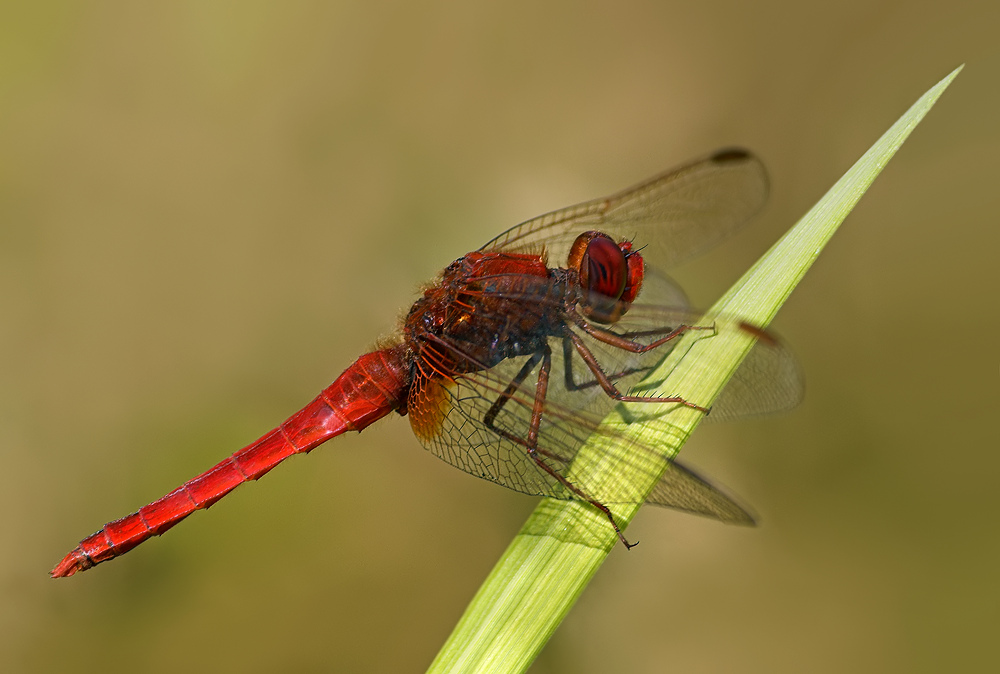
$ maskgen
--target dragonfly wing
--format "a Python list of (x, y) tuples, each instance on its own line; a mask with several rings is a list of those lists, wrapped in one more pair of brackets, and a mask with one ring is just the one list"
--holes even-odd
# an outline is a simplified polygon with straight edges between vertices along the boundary
[(744, 150), (729, 148), (662, 174), (617, 194), (551, 212), (519, 224), (490, 241), (480, 249), (515, 252), (539, 252), (543, 248), (548, 252), (550, 266), (564, 265), (573, 241), (583, 231), (597, 229), (619, 240), (628, 239), (643, 247), (643, 256), (654, 266), (668, 268), (707, 250), (738, 229), (760, 210), (766, 200), (768, 185), (766, 170), (758, 159)]
[[(440, 458), (466, 472), (521, 492), (564, 499), (582, 498), (533, 459), (527, 448), (533, 414), (538, 410), (537, 455), (551, 471), (570, 480), (590, 497), (605, 503), (643, 502), (646, 495), (624, 480), (603, 475), (600, 485), (577, 484), (568, 471), (580, 448), (595, 433), (603, 436), (608, 447), (624, 442), (621, 436), (600, 423), (617, 402), (603, 390), (594, 374), (568, 340), (559, 335), (547, 337), (551, 365), (545, 396), (538, 396), (538, 379), (543, 361), (541, 352), (506, 358), (492, 368), (476, 367), (470, 371), (443, 377), (435, 363), (446, 361), (441, 352), (466, 357), (462, 342), (442, 339), (418, 358), (417, 369), (406, 406), (415, 436), (425, 447)], [(574, 324), (569, 328), (600, 362), (604, 373), (622, 392), (629, 391), (671, 350), (673, 341), (643, 355), (618, 348), (597, 340)], [(624, 460), (644, 470), (661, 471), (665, 460), (661, 448), (636, 446), (630, 441), (634, 449)], [(657, 320), (670, 320), (674, 327), (690, 317), (689, 312), (657, 310)], [(523, 311), (546, 313), (551, 309), (540, 309), (539, 294), (532, 294), (537, 303), (525, 302)], [(663, 335), (664, 327), (659, 324), (656, 335)]]
[(713, 404), (708, 421), (723, 421), (741, 418), (766, 415), (791, 410), (801, 402), (804, 396), (804, 377), (798, 361), (787, 347), (769, 332), (765, 334), (755, 344)]
[[(538, 340), (501, 334), (473, 335), (465, 342), (461, 336), (431, 336), (416, 358), (416, 369), (407, 404), (411, 425), (419, 441), (436, 456), (468, 473), (524, 493), (567, 499), (582, 498), (556, 476), (567, 478), (589, 497), (605, 503), (644, 502), (647, 496), (625, 480), (603, 474), (599, 484), (577, 484), (570, 469), (579, 449), (596, 433), (609, 448), (628, 441), (631, 450), (618, 460), (633, 469), (661, 472), (667, 459), (661, 447), (639, 445), (601, 423), (617, 402), (598, 382), (598, 377), (563, 331), (571, 332), (600, 366), (601, 374), (625, 395), (636, 394), (636, 388), (682, 340), (674, 339), (641, 354), (600, 340), (563, 313), (562, 296), (553, 291), (554, 280), (519, 276), (519, 283), (497, 285), (522, 289), (518, 292), (493, 293), (494, 299), (518, 308), (518, 320), (530, 324), (551, 322), (554, 315), (563, 315), (562, 327)], [(763, 331), (748, 331), (759, 339), (759, 353), (750, 360), (751, 366), (733, 378), (740, 391), (720, 408), (730, 416), (782, 407), (794, 396), (797, 381), (771, 383), (767, 378), (788, 368), (797, 373), (793, 359), (779, 342)], [(674, 467), (669, 470), (651, 502), (709, 515), (728, 521), (744, 521), (747, 514), (689, 470)], [(634, 303), (619, 322), (601, 329), (640, 344), (650, 344), (682, 325), (695, 326), (699, 317), (688, 310)], [(536, 351), (502, 359), (491, 368), (472, 357), (484, 342), (510, 346), (520, 338), (536, 345)], [(710, 339), (722, 332), (743, 330), (739, 322), (717, 317), (712, 330), (697, 331), (699, 339)], [(528, 450), (533, 415), (538, 418), (536, 456), (546, 465), (540, 466)], [(539, 394), (538, 383), (546, 349), (551, 363), (544, 395)], [(650, 406), (649, 414), (669, 414), (670, 407)], [(662, 390), (642, 395), (670, 397), (681, 392)], [(691, 401), (705, 406), (711, 401)]]
[[(408, 412), (414, 433), (424, 447), (446, 462), (470, 474), (523, 493), (565, 499), (576, 498), (572, 492), (535, 463), (526, 448), (498, 432), (502, 431), (526, 439), (537, 373), (515, 390), (489, 426), (484, 422), (494, 403), (501, 398), (528, 358), (510, 359), (489, 372), (478, 372), (450, 379), (417, 377), (411, 390)], [(558, 473), (565, 474), (576, 453), (589, 434), (584, 426), (577, 424), (560, 424), (553, 409), (546, 409), (538, 444), (546, 447), (546, 462)]]
[[(604, 435), (609, 446), (621, 441), (621, 436), (600, 424), (616, 402), (602, 389), (579, 355), (559, 335), (546, 337), (551, 363), (545, 396), (538, 396), (538, 380), (543, 361), (541, 352), (504, 359), (493, 367), (445, 377), (436, 372), (432, 363), (440, 360), (441, 345), (420, 356), (407, 407), (414, 434), (425, 447), (440, 458), (466, 472), (524, 493), (567, 499), (582, 498), (551, 473), (568, 478), (589, 497), (607, 503), (644, 501), (646, 496), (624, 480), (616, 480), (613, 475), (603, 477), (600, 485), (576, 484), (568, 472), (580, 448), (594, 433)], [(573, 332), (598, 356), (609, 377), (625, 390), (643, 377), (651, 354), (635, 354), (603, 344), (572, 325)], [(638, 446), (631, 460), (654, 471), (662, 468), (661, 449)], [(527, 449), (534, 412), (538, 411), (537, 456), (553, 473), (538, 465)], [(452, 354), (463, 354), (463, 345), (455, 341), (446, 343)], [(538, 307), (526, 301), (524, 312)], [(670, 350), (666, 345), (660, 356)]]
[(749, 526), (756, 525), (753, 515), (718, 488), (679, 462), (673, 461), (648, 497), (646, 502), (712, 518), (728, 523)]
[[(711, 412), (707, 419), (714, 422), (783, 412), (794, 408), (804, 398), (804, 378), (797, 360), (794, 355), (783, 342), (771, 333), (751, 327), (743, 321), (725, 316), (717, 316), (710, 325), (714, 325), (714, 331), (705, 331), (702, 339), (711, 339), (714, 334), (737, 332), (757, 339), (754, 345), (715, 401), (711, 403)], [(662, 333), (669, 327), (706, 325), (699, 314), (688, 309), (635, 303), (614, 327), (616, 333)], [(592, 347), (600, 363), (622, 361), (628, 361), (631, 367), (642, 370), (645, 376), (651, 373), (673, 348), (668, 344), (642, 355), (625, 354), (619, 349), (601, 344)], [(710, 401), (691, 401), (706, 406)], [(663, 391), (672, 396), (677, 391)], [(630, 379), (627, 384), (639, 383)], [(650, 342), (650, 337), (639, 341)]]
[(669, 308), (673, 311), (690, 311), (690, 304), (687, 296), (683, 289), (670, 277), (658, 269), (647, 266), (644, 272), (644, 277), (639, 296), (641, 302)]
[[(478, 373), (451, 381), (438, 379), (421, 382), (419, 391), (411, 395), (411, 420), (415, 433), (425, 447), (440, 458), (468, 473), (524, 493), (578, 501), (579, 496), (536, 464), (523, 445), (513, 442), (493, 429), (501, 429), (517, 437), (526, 437), (536, 378), (525, 380), (494, 420), (492, 429), (484, 425), (484, 418), (505, 387), (494, 369), (491, 373)], [(665, 472), (648, 497), (633, 485), (610, 475), (603, 476), (600, 485), (575, 484), (589, 496), (605, 504), (645, 502), (713, 518), (731, 524), (754, 525), (754, 518), (747, 510), (722, 491), (680, 463), (668, 461)], [(605, 444), (628, 443), (628, 452), (619, 461), (632, 469), (638, 466), (663, 467), (662, 450), (640, 445), (601, 428), (591, 414), (567, 411), (559, 404), (547, 403), (537, 445), (543, 460), (559, 474), (567, 476), (572, 462), (581, 446), (594, 433), (606, 435)], [(500, 369), (515, 377), (527, 358), (511, 362)], [(433, 429), (429, 424), (433, 416)]]

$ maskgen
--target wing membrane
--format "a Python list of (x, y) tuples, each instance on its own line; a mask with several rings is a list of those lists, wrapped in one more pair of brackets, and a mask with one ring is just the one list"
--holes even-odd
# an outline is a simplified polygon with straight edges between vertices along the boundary
[(538, 252), (544, 247), (548, 252), (550, 265), (564, 266), (570, 247), (578, 234), (593, 228), (602, 231), (617, 239), (630, 239), (643, 246), (643, 256), (656, 267), (669, 268), (712, 247), (738, 229), (760, 210), (766, 200), (768, 185), (766, 170), (758, 159), (744, 150), (733, 149), (722, 151), (667, 172), (617, 194), (551, 212), (522, 223), (506, 231), (484, 245), (481, 251)]
[[(579, 496), (536, 464), (524, 447), (502, 436), (486, 426), (483, 419), (505, 386), (495, 369), (453, 379), (425, 381), (410, 400), (416, 416), (410, 418), (419, 420), (423, 401), (443, 397), (447, 400), (438, 433), (430, 434), (415, 421), (415, 433), (427, 449), (446, 462), (472, 475), (495, 482), (519, 492), (568, 500), (579, 500)], [(612, 476), (603, 476), (600, 484), (574, 484), (589, 497), (606, 504), (643, 501), (706, 516), (729, 523), (750, 525), (754, 523), (752, 515), (718, 488), (677, 462), (667, 462), (666, 471), (648, 497), (630, 483)], [(592, 433), (602, 433), (613, 441), (625, 441), (608, 431), (601, 431), (593, 415), (568, 412), (557, 403), (547, 403), (539, 434), (538, 447), (544, 461), (559, 474), (566, 476), (578, 451)], [(534, 403), (534, 378), (524, 382), (495, 420), (494, 425), (522, 438), (526, 434), (528, 413)], [(660, 453), (656, 448), (637, 445), (632, 439), (626, 460), (633, 466), (663, 467), (663, 459), (656, 460)], [(509, 361), (500, 370), (513, 371), (521, 362)]]
[[(535, 400), (541, 359), (536, 358), (532, 370), (524, 372), (534, 353), (504, 359), (492, 368), (472, 367), (473, 371), (445, 378), (435, 375), (432, 368), (419, 368), (407, 406), (416, 437), (435, 455), (464, 471), (524, 493), (567, 499), (581, 498), (534, 462), (524, 445), (504, 436), (527, 439), (533, 410), (540, 404), (541, 416), (537, 445), (540, 456), (556, 473), (567, 477), (577, 452), (592, 434), (601, 433), (611, 446), (625, 440), (599, 424), (616, 403), (598, 384), (593, 372), (559, 334), (547, 337), (551, 356), (551, 371), (545, 400)], [(801, 396), (801, 378), (786, 375), (798, 372), (794, 359), (775, 339), (761, 339), (733, 379), (737, 394), (718, 400), (709, 418), (736, 416), (787, 408)], [(672, 462), (647, 501), (735, 523), (752, 524), (752, 517), (733, 500), (685, 467)], [(621, 392), (626, 393), (660, 363), (677, 342), (670, 342), (641, 355), (599, 341), (568, 320), (567, 325), (592, 351), (602, 369)], [(655, 339), (680, 324), (692, 324), (697, 318), (689, 311), (636, 303), (613, 330), (638, 341)], [(575, 484), (591, 498), (606, 503), (646, 501), (648, 497), (624, 481), (606, 475), (599, 484)], [(520, 296), (504, 295), (508, 299), (523, 299), (524, 310), (542, 316), (556, 310), (556, 295), (546, 286)], [(630, 439), (630, 465), (659, 471), (663, 466), (662, 448), (638, 446)], [(719, 319), (715, 331), (739, 329), (738, 323)], [(462, 343), (443, 343), (457, 354), (465, 353)], [(533, 280), (541, 286), (550, 282), (543, 279)], [(704, 338), (712, 338), (713, 332), (707, 330)], [(492, 411), (492, 425), (486, 422)]]
[[(427, 449), (463, 471), (525, 493), (564, 499), (582, 498), (549, 471), (570, 480), (571, 466), (580, 448), (595, 432), (605, 436), (605, 447), (627, 441), (600, 423), (615, 404), (563, 332), (546, 337), (552, 365), (545, 397), (538, 396), (538, 377), (543, 351), (502, 358), (493, 368), (484, 363), (464, 369), (462, 374), (441, 377), (419, 367), (407, 406), (414, 432)], [(760, 161), (744, 150), (724, 150), (663, 174), (617, 194), (548, 213), (511, 228), (483, 246), (482, 251), (548, 254), (549, 265), (563, 265), (578, 234), (593, 229), (637, 243), (649, 265), (640, 301), (610, 331), (647, 345), (679, 325), (691, 325), (698, 319), (687, 310), (685, 294), (669, 279), (652, 270), (658, 267), (669, 268), (716, 245), (755, 215), (767, 200), (767, 174)], [(632, 485), (604, 474), (598, 484), (575, 484), (589, 498), (605, 503), (646, 501), (739, 524), (753, 524), (753, 517), (727, 495), (679, 463), (667, 461), (659, 447), (638, 446), (630, 439), (630, 451), (624, 453), (633, 468), (665, 472), (650, 494), (638, 493)], [(769, 337), (758, 341), (713, 407), (711, 418), (720, 419), (787, 409), (801, 399), (802, 383), (795, 360), (781, 344)], [(636, 353), (596, 339), (571, 319), (564, 324), (585, 344), (619, 392), (627, 394), (668, 355), (677, 342), (669, 342), (646, 353)], [(551, 280), (538, 279), (509, 286), (526, 288), (519, 305), (542, 321), (561, 312), (561, 294), (552, 291)], [(544, 468), (531, 457), (526, 445), (534, 414), (538, 421), (536, 449)], [(718, 330), (739, 329), (738, 321), (716, 320)], [(462, 343), (444, 344), (443, 348), (462, 355)], [(504, 343), (500, 335), (483, 337)]]

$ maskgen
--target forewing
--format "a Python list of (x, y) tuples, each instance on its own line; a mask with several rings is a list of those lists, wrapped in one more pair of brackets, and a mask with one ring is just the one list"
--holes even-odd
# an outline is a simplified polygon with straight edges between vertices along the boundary
[[(532, 413), (539, 411), (538, 456), (554, 472), (565, 477), (582, 444), (595, 432), (604, 435), (609, 445), (627, 441), (633, 466), (662, 465), (662, 460), (650, 461), (662, 455), (662, 448), (637, 445), (599, 424), (616, 403), (597, 383), (597, 378), (580, 356), (559, 334), (546, 338), (551, 355), (549, 382), (544, 397), (538, 397), (538, 376), (543, 360), (540, 352), (505, 359), (495, 366), (444, 378), (431, 364), (419, 365), (407, 407), (415, 435), (425, 447), (444, 460), (466, 472), (524, 493), (567, 499), (582, 498), (532, 459), (527, 446)], [(732, 522), (749, 523), (753, 519), (727, 496), (682, 466), (672, 463), (648, 501)], [(606, 375), (622, 393), (629, 393), (679, 342), (675, 340), (641, 355), (599, 341), (569, 320), (567, 324), (594, 355)], [(615, 332), (646, 344), (682, 324), (692, 324), (696, 319), (690, 312), (636, 304), (614, 328)], [(589, 497), (603, 503), (638, 502), (646, 497), (627, 482), (606, 475), (599, 484), (574, 484)], [(538, 318), (552, 309), (537, 301), (539, 297), (552, 297), (546, 288), (524, 295), (524, 312), (536, 312)], [(783, 362), (791, 357), (773, 340), (767, 340), (768, 362)], [(750, 394), (769, 383), (758, 380), (755, 375), (739, 379)], [(732, 323), (718, 322), (715, 330), (735, 329)], [(737, 399), (744, 410), (754, 407), (739, 395)], [(449, 346), (460, 354), (464, 346), (455, 342)], [(788, 399), (764, 395), (764, 400)], [(715, 331), (705, 331), (705, 338), (711, 338)], [(660, 391), (665, 397), (677, 392)]]
[(669, 268), (710, 248), (738, 229), (760, 210), (766, 200), (768, 185), (766, 171), (760, 161), (746, 150), (728, 149), (669, 171), (617, 194), (548, 213), (511, 228), (482, 247), (483, 251), (536, 252), (546, 249), (550, 266), (565, 266), (571, 244), (579, 234), (588, 230), (602, 230), (617, 240), (631, 239), (642, 251), (644, 258), (654, 266)]
[(797, 360), (787, 347), (772, 334), (768, 333), (757, 341), (713, 404), (708, 420), (713, 422), (765, 415), (791, 410), (801, 402), (804, 396), (804, 378)]
[[(757, 338), (755, 343), (711, 407), (707, 421), (723, 421), (788, 411), (798, 405), (804, 397), (804, 380), (797, 359), (782, 341), (772, 333), (756, 329), (737, 319), (719, 315), (709, 324), (702, 322), (700, 316), (690, 310), (636, 303), (613, 329), (618, 334), (663, 332), (667, 328), (683, 325), (706, 327), (710, 325), (713, 330), (698, 331), (699, 338), (706, 339), (723, 332), (734, 332)], [(613, 362), (617, 359), (629, 359), (634, 367), (642, 372), (643, 377), (652, 373), (669, 351), (669, 344), (642, 355), (623, 355), (620, 349), (602, 344), (591, 347), (597, 353), (600, 362)], [(664, 395), (677, 395), (677, 391), (660, 391)], [(709, 401), (691, 401), (706, 405)], [(639, 341), (649, 344), (651, 338)]]

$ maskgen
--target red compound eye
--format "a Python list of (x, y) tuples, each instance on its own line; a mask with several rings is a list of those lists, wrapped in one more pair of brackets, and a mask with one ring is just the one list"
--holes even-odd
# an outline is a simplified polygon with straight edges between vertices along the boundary
[(581, 265), (581, 282), (588, 291), (599, 294), (612, 300), (619, 300), (625, 287), (628, 275), (628, 267), (624, 254), (617, 244), (609, 238), (601, 236), (593, 238), (588, 244)]
[(580, 284), (589, 293), (599, 293), (604, 296), (616, 300), (620, 297), (630, 279), (630, 269), (624, 253), (632, 248), (630, 243), (625, 243), (619, 246), (606, 234), (595, 231), (581, 233), (576, 239), (568, 257), (568, 268), (578, 271)]
[(628, 241), (623, 241), (619, 246), (626, 258), (628, 271), (627, 272), (628, 278), (621, 296), (621, 301), (627, 303), (631, 303), (635, 301), (638, 294), (641, 289), (644, 278), (644, 261), (642, 257), (638, 252), (632, 250), (632, 243)]
[(616, 244), (609, 235), (596, 231), (588, 231), (579, 235), (572, 246), (567, 262), (567, 268), (577, 271), (580, 285), (583, 291), (580, 307), (584, 314), (594, 321), (612, 323), (618, 321), (636, 298), (641, 288), (644, 275), (644, 264), (642, 256), (632, 249), (632, 243), (626, 240)]

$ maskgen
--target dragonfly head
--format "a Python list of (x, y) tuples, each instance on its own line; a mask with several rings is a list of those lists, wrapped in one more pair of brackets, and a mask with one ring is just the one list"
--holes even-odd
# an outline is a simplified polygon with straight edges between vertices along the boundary
[(637, 296), (641, 288), (644, 274), (644, 264), (642, 256), (634, 249), (631, 241), (616, 243), (609, 235), (595, 231), (588, 231), (578, 236), (573, 245), (568, 258), (568, 268), (578, 274), (582, 298), (580, 306), (585, 316), (597, 322), (612, 323), (620, 319)]

